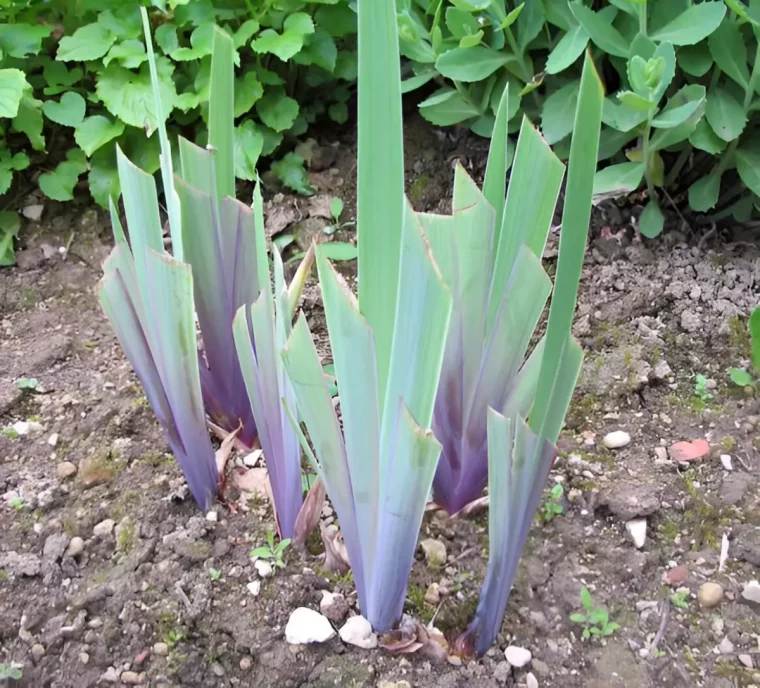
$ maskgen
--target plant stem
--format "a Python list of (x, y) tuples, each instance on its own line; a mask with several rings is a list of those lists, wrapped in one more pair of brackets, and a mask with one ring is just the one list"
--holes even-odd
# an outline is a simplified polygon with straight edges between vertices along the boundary
[(647, 6), (646, 2), (639, 4), (639, 32), (646, 36), (647, 32)]
[(652, 115), (650, 114), (647, 121), (642, 143), (642, 156), (645, 167), (645, 177), (649, 198), (654, 200), (654, 190), (650, 172), (650, 162), (649, 158), (650, 154), (650, 138)]

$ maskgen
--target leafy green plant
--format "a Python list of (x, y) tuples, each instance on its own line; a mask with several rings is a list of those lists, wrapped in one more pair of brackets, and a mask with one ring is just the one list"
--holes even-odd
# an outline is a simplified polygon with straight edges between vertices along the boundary
[(21, 377), (16, 380), (16, 387), (21, 390), (29, 390), (34, 391), (39, 389), (40, 385), (38, 378), (31, 378)]
[[(253, 182), (259, 157), (275, 155), (282, 143), (302, 134), (321, 116), (343, 124), (348, 116), (349, 88), (356, 74), (356, 15), (346, 0), (336, 2), (271, 0), (253, 5), (244, 0), (222, 3), (209, 0), (154, 2), (150, 13), (159, 48), (153, 78), (158, 81), (162, 103), (161, 116), (155, 102), (147, 48), (143, 39), (138, 0), (104, 0), (97, 3), (28, 3), (21, 10), (16, 2), (0, 8), (0, 48), (0, 195), (9, 189), (15, 173), (27, 168), (32, 160), (44, 166), (38, 182), (43, 194), (58, 201), (72, 200), (75, 188), (86, 173), (91, 197), (104, 208), (119, 195), (120, 182), (117, 170), (117, 144), (140, 169), (153, 175), (160, 167), (160, 145), (155, 133), (160, 119), (167, 119), (170, 133), (188, 133), (203, 141), (209, 126), (209, 83), (214, 26), (219, 24), (234, 37), (233, 56), (236, 66), (234, 112), (235, 176)], [(272, 169), (289, 188), (300, 193), (312, 193), (301, 158), (290, 152)], [(13, 263), (12, 242), (19, 228), (10, 216), (0, 216), (0, 265)], [(64, 28), (64, 36), (51, 35), (56, 24)], [(62, 151), (48, 162), (48, 150)]]
[(292, 541), (288, 538), (282, 539), (279, 543), (275, 543), (275, 535), (273, 531), (267, 531), (267, 544), (263, 546), (253, 549), (250, 553), (250, 557), (265, 559), (269, 561), (275, 569), (281, 569), (285, 567), (283, 556)]
[(218, 581), (221, 577), (222, 574), (220, 570), (215, 568), (210, 568), (208, 572), (209, 578), (213, 581)]
[(760, 374), (760, 305), (753, 310), (750, 316), (747, 326), (750, 338), (751, 350), (751, 366), (749, 370), (742, 368), (734, 367), (729, 369), (729, 375), (732, 382), (740, 387), (754, 386), (757, 379)]
[(562, 502), (564, 494), (564, 488), (560, 483), (556, 483), (551, 489), (549, 499), (545, 502), (540, 511), (541, 517), (544, 522), (550, 522), (554, 517), (562, 515), (564, 512), (564, 506)]
[(677, 608), (682, 609), (688, 609), (689, 592), (685, 590), (675, 592), (670, 595), (670, 600)]
[(707, 379), (705, 375), (701, 374), (697, 374), (695, 380), (695, 394), (700, 400), (706, 401), (713, 398), (713, 394), (709, 392)]
[(574, 613), (570, 615), (570, 620), (575, 623), (583, 627), (582, 637), (587, 640), (593, 637), (598, 638), (609, 636), (613, 634), (619, 628), (619, 624), (610, 621), (608, 610), (601, 608), (594, 607), (591, 595), (588, 589), (584, 586), (581, 591), (580, 600), (583, 611)]
[(0, 434), (9, 439), (14, 440), (19, 438), (19, 434), (13, 427), (9, 426), (5, 426), (0, 429)]
[(595, 199), (627, 194), (645, 184), (648, 199), (638, 225), (645, 237), (657, 236), (664, 226), (662, 202), (687, 189), (691, 209), (744, 220), (760, 206), (760, 151), (753, 135), (758, 125), (760, 65), (760, 4), (755, 0), (729, 0), (656, 2), (644, 0), (546, 0), (539, 2), (476, 0), (403, 0), (397, 4), (401, 52), (410, 62), (404, 88), (409, 91), (435, 82), (440, 87), (418, 105), (422, 115), (436, 125), (462, 124), (483, 136), (491, 136), (504, 84), (510, 84), (509, 133), (517, 132), (522, 115), (541, 122), (542, 133), (561, 158), (566, 156), (579, 89), (580, 57), (589, 44), (604, 74), (609, 93), (605, 100), (599, 158), (613, 163), (597, 173)]
[(22, 668), (23, 670), (23, 665), (12, 663), (10, 664), (0, 663), (0, 681), (10, 679), (18, 680), (22, 679), (23, 675)]
[(11, 497), (10, 503), (11, 507), (18, 511), (23, 510), (24, 506), (24, 502), (22, 498), (18, 496)]

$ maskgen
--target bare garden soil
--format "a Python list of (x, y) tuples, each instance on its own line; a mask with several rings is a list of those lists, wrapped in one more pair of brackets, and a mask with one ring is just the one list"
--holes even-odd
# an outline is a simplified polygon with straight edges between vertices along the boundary
[[(760, 577), (760, 401), (729, 383), (726, 369), (747, 363), (746, 315), (760, 300), (760, 252), (717, 231), (710, 237), (690, 232), (675, 215), (664, 240), (645, 244), (634, 239), (635, 210), (609, 203), (595, 211), (574, 329), (588, 353), (549, 484), (562, 483), (564, 514), (536, 522), (523, 557), (497, 645), (482, 659), (434, 663), (427, 657), (356, 649), (335, 638), (320, 646), (290, 646), (283, 636), (288, 616), (298, 605), (318, 609), (323, 590), (342, 593), (356, 606), (351, 582), (322, 571), (323, 556), (286, 551), (285, 568), (262, 580), (256, 597), (246, 586), (259, 578), (248, 554), (274, 526), (267, 502), (232, 492), (210, 521), (183, 492), (181, 475), (133, 373), (96, 301), (95, 288), (112, 241), (106, 217), (96, 209), (48, 204), (40, 222), (25, 226), (17, 267), (0, 271), (0, 427), (31, 420), (27, 435), (0, 438), (0, 661), (23, 665), (23, 679), (11, 685), (65, 688), (105, 685), (188, 686), (451, 688), (541, 685), (568, 688), (724, 687), (760, 685), (760, 607), (741, 598), (745, 583)], [(433, 510), (426, 514), (421, 538), (434, 538), (446, 547), (446, 563), (431, 568), (420, 550), (411, 578), (406, 611), (452, 636), (465, 628), (474, 610), (487, 558), (487, 510), (455, 521)], [(292, 233), (294, 252), (329, 222), (329, 197), (340, 196), (349, 210), (354, 204), (355, 158), (352, 138), (312, 145), (311, 180), (319, 194), (306, 200), (268, 190), (267, 224), (270, 234)], [(482, 175), (487, 145), (468, 136), (450, 136), (413, 119), (407, 139), (409, 194), (417, 208), (446, 211), (454, 160), (460, 160), (476, 177)], [(604, 640), (585, 641), (569, 616), (578, 610), (583, 586), (620, 627)], [(711, 452), (687, 465), (673, 461), (667, 450), (675, 441), (707, 440)], [(312, 282), (303, 301), (314, 331), (326, 342), (317, 288)], [(714, 607), (702, 609), (695, 595), (705, 581), (720, 584), (724, 598)], [(530, 649), (532, 662), (513, 670), (502, 652), (508, 644)], [(646, 519), (647, 535), (639, 550), (624, 525), (636, 518)], [(607, 450), (600, 440), (616, 429), (631, 435), (628, 446)], [(22, 392), (15, 384), (18, 377), (38, 378), (41, 389)], [(722, 535), (728, 537), (728, 559), (719, 570)], [(553, 270), (556, 241), (547, 247), (546, 264)], [(695, 383), (697, 373), (707, 379), (698, 395)], [(646, 651), (659, 630), (657, 649)], [(729, 471), (720, 454), (732, 457)]]

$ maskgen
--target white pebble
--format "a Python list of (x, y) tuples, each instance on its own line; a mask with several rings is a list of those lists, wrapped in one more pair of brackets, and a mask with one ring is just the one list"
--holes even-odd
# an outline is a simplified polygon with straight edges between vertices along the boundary
[(747, 583), (744, 587), (742, 593), (742, 598), (748, 601), (753, 602), (760, 604), (760, 584), (757, 580), (752, 580)]
[(616, 430), (605, 435), (602, 441), (605, 447), (612, 449), (622, 448), (626, 446), (630, 443), (631, 439), (629, 434), (621, 430)]
[(47, 442), (49, 446), (54, 447), (58, 444), (59, 435), (58, 433), (54, 433), (49, 436)]
[(644, 545), (646, 541), (647, 531), (647, 520), (642, 518), (643, 519), (632, 519), (626, 523), (626, 528), (633, 541), (636, 548), (641, 549)]
[(213, 511), (209, 511), (206, 515), (206, 520), (210, 522), (217, 522), (218, 520), (218, 514), (217, 512), (212, 510)]
[(98, 524), (93, 528), (93, 534), (96, 536), (103, 537), (108, 535), (112, 533), (114, 529), (115, 525), (114, 520), (110, 519), (106, 519)]
[(335, 632), (328, 619), (321, 614), (308, 608), (301, 607), (294, 610), (291, 614), (286, 626), (285, 635), (287, 643), (297, 645), (325, 642), (334, 636)]
[(721, 462), (725, 470), (729, 471), (733, 471), (732, 463), (732, 459), (730, 455), (726, 454), (722, 454), (720, 457)]
[(528, 673), (526, 676), (526, 684), (527, 688), (539, 688), (539, 683), (533, 673)]
[(530, 651), (524, 648), (518, 646), (510, 645), (505, 649), (505, 657), (510, 665), (516, 668), (521, 668), (530, 663), (532, 659), (532, 655)]
[(254, 562), (254, 567), (261, 578), (265, 578), (271, 575), (273, 570), (272, 566), (269, 562), (264, 560), (259, 559)]
[(259, 595), (261, 587), (261, 583), (258, 579), (247, 584), (246, 586), (249, 592), (255, 597)]
[(369, 622), (362, 616), (355, 616), (348, 619), (339, 632), (340, 638), (346, 643), (365, 649), (372, 649), (378, 646), (378, 639)]

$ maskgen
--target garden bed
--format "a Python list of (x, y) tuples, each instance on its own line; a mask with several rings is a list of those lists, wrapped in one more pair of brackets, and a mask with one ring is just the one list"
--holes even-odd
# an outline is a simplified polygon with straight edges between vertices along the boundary
[[(760, 255), (755, 248), (692, 236), (685, 227), (672, 227), (661, 241), (645, 244), (633, 240), (633, 211), (609, 203), (595, 213), (574, 331), (586, 349), (586, 360), (549, 484), (562, 483), (562, 513), (536, 522), (526, 548), (497, 645), (481, 660), (439, 664), (420, 654), (398, 655), (346, 646), (337, 637), (320, 646), (288, 646), (283, 633), (290, 613), (299, 605), (319, 609), (323, 591), (343, 593), (352, 608), (357, 602), (351, 581), (324, 573), (321, 555), (285, 551), (285, 568), (262, 580), (256, 596), (248, 586), (260, 578), (248, 555), (274, 527), (271, 509), (263, 499), (230, 500), (207, 516), (184, 494), (182, 478), (144, 396), (98, 304), (94, 290), (112, 241), (106, 217), (97, 209), (47, 204), (40, 221), (25, 227), (17, 267), (0, 271), (0, 427), (31, 420), (26, 436), (0, 438), (0, 663), (23, 665), (21, 686), (62, 688), (135, 683), (154, 686), (418, 687), (531, 685), (573, 687), (744, 686), (760, 683), (760, 605), (745, 601), (741, 592), (760, 567), (760, 403), (729, 382), (726, 370), (748, 358), (747, 314), (758, 302)], [(421, 539), (435, 538), (446, 549), (446, 563), (429, 567), (420, 549), (408, 590), (407, 611), (453, 636), (471, 619), (487, 561), (487, 511), (454, 520), (432, 511), (425, 516)], [(341, 197), (348, 212), (354, 206), (355, 152), (351, 136), (340, 141), (324, 138), (313, 149), (311, 183), (320, 194), (310, 200), (268, 192), (268, 230), (293, 235), (293, 249), (327, 225), (322, 198)], [(445, 211), (455, 159), (477, 176), (482, 175), (486, 146), (479, 139), (434, 130), (415, 117), (407, 128), (408, 192), (417, 209)], [(580, 611), (583, 587), (620, 628), (603, 640), (584, 641), (571, 615)], [(673, 462), (669, 449), (674, 442), (707, 440), (709, 453), (687, 464)], [(303, 300), (314, 334), (326, 342), (317, 288), (312, 280)], [(715, 607), (701, 608), (696, 594), (706, 581), (720, 584), (724, 598)], [(511, 668), (502, 651), (510, 644), (531, 650), (532, 661), (522, 669)], [(625, 523), (646, 519), (646, 542), (637, 549)], [(627, 432), (630, 444), (607, 450), (601, 440), (611, 431)], [(18, 390), (18, 378), (37, 378), (38, 390)], [(728, 560), (720, 567), (722, 535), (728, 535)], [(550, 267), (557, 242), (551, 239), (546, 253)], [(657, 650), (645, 651), (661, 629)]]

